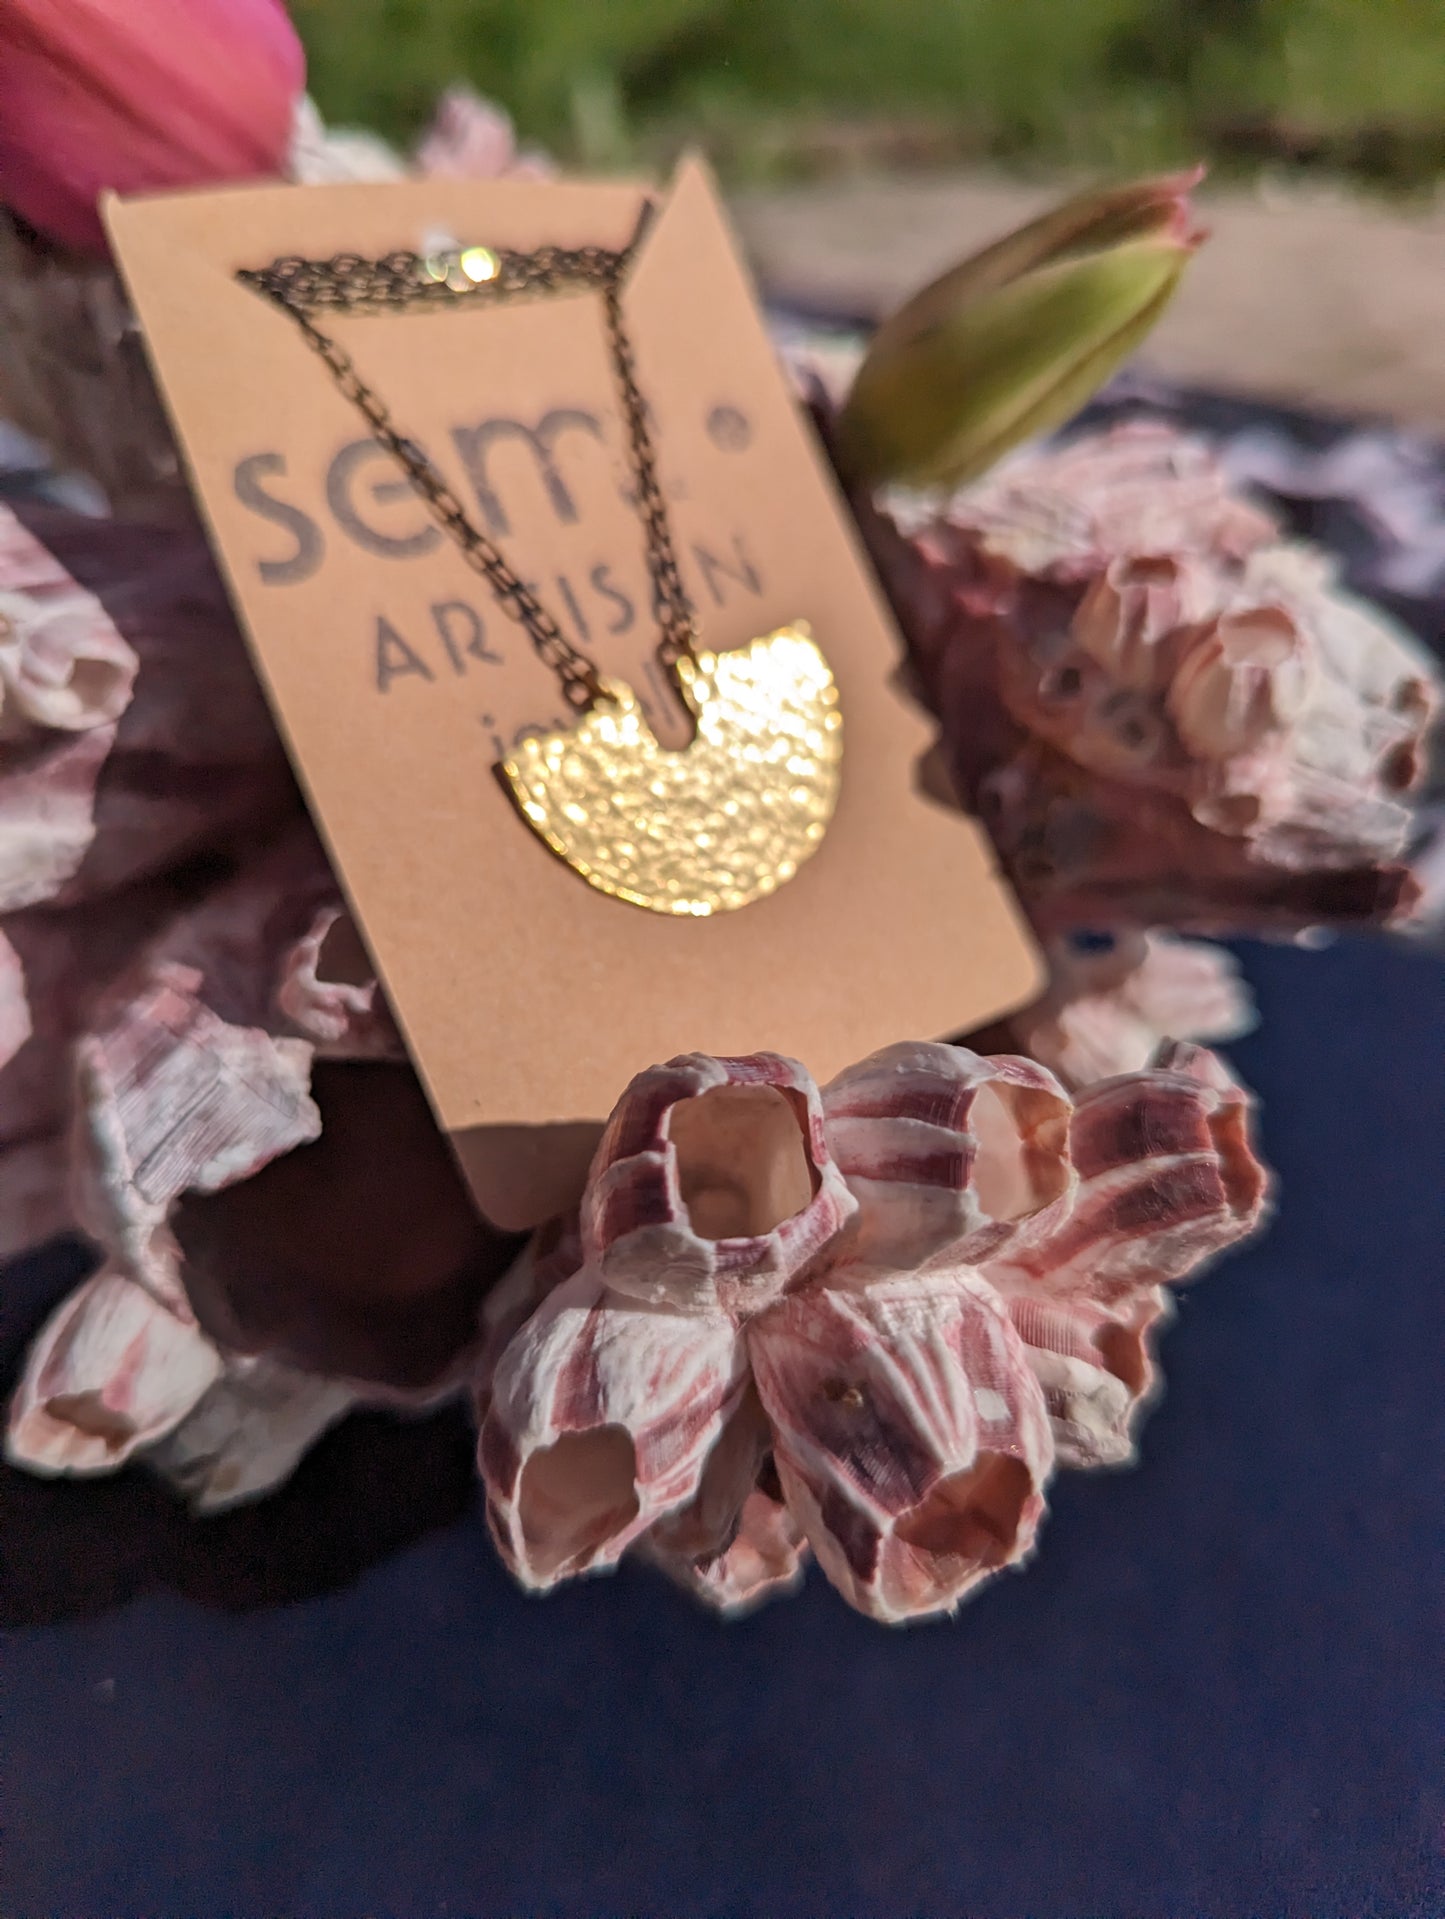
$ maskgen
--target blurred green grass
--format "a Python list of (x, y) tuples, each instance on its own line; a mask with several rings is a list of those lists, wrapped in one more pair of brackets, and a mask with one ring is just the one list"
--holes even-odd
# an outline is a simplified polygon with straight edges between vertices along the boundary
[(1204, 155), (1227, 168), (1320, 167), (1408, 190), (1445, 177), (1445, 0), (292, 0), (310, 60), (311, 88), (328, 118), (408, 139), (424, 122), (439, 88), (461, 77), (511, 109), (523, 138), (544, 144), (569, 163), (609, 167), (663, 159), (688, 139), (701, 139), (734, 177), (788, 173), (877, 159), (917, 163), (976, 158), (1027, 166), (1149, 167)]

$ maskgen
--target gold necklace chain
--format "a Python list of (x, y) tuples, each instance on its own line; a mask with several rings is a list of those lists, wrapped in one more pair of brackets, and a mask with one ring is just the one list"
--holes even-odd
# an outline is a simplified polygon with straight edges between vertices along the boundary
[(554, 616), (467, 513), (451, 487), (416, 441), (399, 430), (386, 404), (361, 376), (350, 354), (317, 323), (319, 312), (388, 312), (584, 287), (601, 291), (612, 363), (619, 389), (653, 589), (654, 616), (661, 633), (656, 655), (669, 671), (697, 650), (698, 628), (694, 610), (681, 578), (633, 352), (622, 314), (621, 286), (640, 234), (624, 250), (547, 246), (529, 253), (475, 248), (428, 256), (404, 250), (371, 260), (347, 252), (319, 262), (288, 255), (261, 269), (241, 269), (235, 277), (284, 309), (328, 368), (337, 387), (365, 419), (377, 441), (398, 459), (440, 526), (452, 537), (470, 566), (484, 577), (501, 606), (526, 629), (536, 654), (556, 676), (571, 708), (585, 713), (602, 694), (602, 676), (595, 662), (568, 640)]

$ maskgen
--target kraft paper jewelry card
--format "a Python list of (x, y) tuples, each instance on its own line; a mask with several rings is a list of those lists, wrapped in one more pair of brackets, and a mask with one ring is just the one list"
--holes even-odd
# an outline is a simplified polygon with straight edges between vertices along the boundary
[(486, 1213), (509, 1226), (539, 1218), (631, 1072), (679, 1051), (776, 1051), (805, 1058), (820, 1078), (902, 1033), (939, 1038), (999, 1016), (1037, 991), (1037, 959), (978, 828), (922, 793), (917, 771), (931, 728), (891, 682), (901, 647), (825, 464), (790, 397), (706, 171), (689, 161), (664, 191), (617, 183), (453, 182), (237, 189), (108, 204), (108, 226), (230, 590), (294, 763), (430, 1097)]

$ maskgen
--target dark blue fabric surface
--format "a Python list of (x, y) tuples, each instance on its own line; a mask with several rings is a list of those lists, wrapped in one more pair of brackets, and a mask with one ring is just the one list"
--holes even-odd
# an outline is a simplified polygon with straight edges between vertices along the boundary
[[(1163, 1349), (1170, 1391), (1146, 1430), (1139, 1471), (1060, 1481), (1039, 1560), (943, 1625), (892, 1634), (852, 1617), (815, 1574), (801, 1597), (724, 1628), (642, 1569), (532, 1602), (510, 1587), (485, 1539), (461, 1415), (408, 1424), (357, 1417), (329, 1436), (281, 1493), (256, 1508), (197, 1525), (141, 1472), (82, 1487), (5, 1474), (4, 1670), (10, 1841), (0, 1891), (4, 1919), (492, 1918), (496, 1915), (949, 1919), (1441, 1919), (1445, 1909), (1445, 965), (1424, 955), (1360, 941), (1320, 952), (1243, 948), (1264, 1024), (1233, 1056), (1264, 1100), (1264, 1146), (1281, 1179), (1281, 1210), (1269, 1235), (1186, 1294)], [(1397, 529), (1437, 528), (1445, 508), (1445, 451), (1381, 435), (1359, 498), (1317, 487), (1279, 501), (1293, 527), (1333, 545), (1351, 577), (1439, 645), (1445, 612), (1436, 581)], [(1207, 433), (1231, 459), (1262, 426), (1304, 455), (1341, 445), (1358, 427), (1125, 380), (1091, 418), (1162, 409)], [(6, 1376), (80, 1265), (60, 1251), (4, 1275)]]
[[(140, 1475), (86, 1488), (8, 1479), (7, 1677), (12, 1829), (5, 1913), (107, 1919), (128, 1915), (750, 1915), (1168, 1915), (1403, 1916), (1442, 1913), (1442, 1283), (1445, 1279), (1445, 968), (1384, 944), (1347, 943), (1322, 952), (1245, 948), (1265, 1023), (1235, 1058), (1265, 1100), (1264, 1137), (1284, 1198), (1270, 1234), (1188, 1293), (1164, 1345), (1170, 1392), (1146, 1431), (1140, 1471), (1061, 1482), (1039, 1560), (942, 1626), (891, 1633), (851, 1616), (815, 1575), (802, 1597), (723, 1628), (642, 1569), (534, 1602), (508, 1586), (473, 1508), (464, 1428), (451, 1416), (408, 1427), (354, 1420), (324, 1442), (286, 1493), (252, 1511), (193, 1527)], [(17, 1344), (68, 1277), (52, 1263), (22, 1274), (29, 1298), (6, 1331)]]

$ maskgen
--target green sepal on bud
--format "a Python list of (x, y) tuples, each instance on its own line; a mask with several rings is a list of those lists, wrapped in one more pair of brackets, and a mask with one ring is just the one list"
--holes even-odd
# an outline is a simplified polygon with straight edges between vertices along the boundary
[(875, 335), (839, 417), (835, 449), (847, 478), (864, 483), (950, 489), (977, 477), (1018, 443), (1060, 426), (1084, 405), (1153, 327), (1206, 234), (1194, 225), (1188, 197), (1204, 173), (1199, 169), (1079, 195), (941, 275), (884, 322)]

